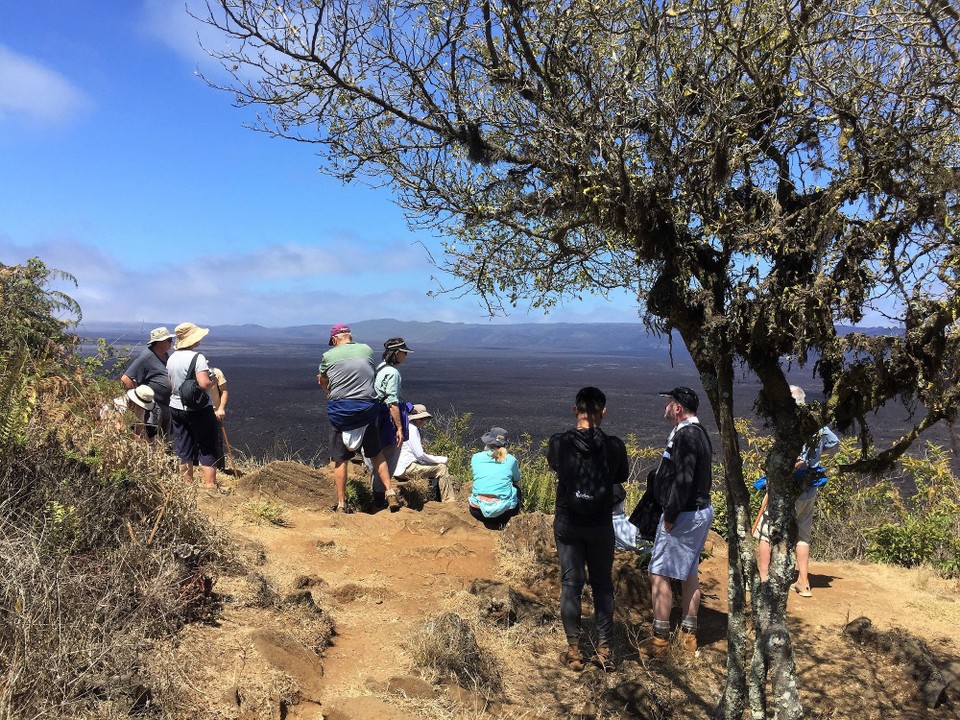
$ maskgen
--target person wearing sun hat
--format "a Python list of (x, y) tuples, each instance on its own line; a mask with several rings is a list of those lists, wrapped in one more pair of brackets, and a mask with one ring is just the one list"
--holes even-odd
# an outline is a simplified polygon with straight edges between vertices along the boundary
[(149, 439), (148, 431), (150, 427), (149, 422), (150, 413), (156, 406), (154, 390), (148, 385), (141, 385), (127, 391), (124, 395), (128, 401), (126, 407), (137, 417), (137, 422), (132, 425), (132, 432), (139, 437)]
[(471, 457), (472, 489), (468, 502), (470, 514), (490, 528), (500, 528), (512, 517), (519, 512), (521, 497), (520, 487), (521, 475), (517, 459), (505, 449), (509, 441), (509, 432), (502, 427), (494, 426), (480, 438), (484, 445), (484, 449)]
[(172, 390), (170, 403), (174, 434), (174, 450), (181, 462), (184, 480), (193, 483), (195, 465), (200, 464), (204, 487), (210, 490), (216, 490), (216, 458), (219, 430), (212, 402), (208, 395), (204, 395), (206, 403), (196, 409), (187, 409), (180, 396), (180, 387), (186, 379), (195, 357), (195, 378), (202, 390), (209, 390), (213, 384), (207, 358), (195, 349), (210, 330), (185, 321), (175, 328), (177, 347), (167, 362), (169, 384)]
[(414, 404), (408, 417), (409, 423), (408, 438), (403, 442), (394, 472), (394, 478), (401, 481), (427, 479), (431, 489), (431, 499), (443, 502), (455, 502), (457, 498), (454, 479), (450, 474), (447, 464), (448, 460), (447, 456), (433, 455), (424, 450), (421, 433), (422, 428), (428, 419), (432, 416), (423, 404)]
[(133, 390), (142, 385), (148, 385), (154, 392), (155, 404), (148, 414), (146, 420), (147, 436), (152, 439), (159, 434), (161, 438), (169, 441), (172, 437), (172, 421), (169, 407), (170, 403), (171, 389), (169, 385), (166, 364), (174, 336), (166, 327), (162, 326), (151, 330), (147, 347), (129, 365), (120, 378), (121, 383), (126, 391)]

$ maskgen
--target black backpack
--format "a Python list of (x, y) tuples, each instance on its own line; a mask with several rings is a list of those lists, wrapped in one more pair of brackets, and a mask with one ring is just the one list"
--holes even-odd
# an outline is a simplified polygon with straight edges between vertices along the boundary
[(204, 408), (210, 401), (206, 391), (202, 389), (196, 379), (196, 364), (199, 353), (194, 353), (189, 367), (187, 376), (180, 386), (179, 393), (181, 401), (185, 409), (190, 410), (199, 410)]
[[(579, 453), (579, 468), (575, 476), (566, 480), (564, 497), (568, 508), (575, 515), (590, 516), (611, 511), (614, 503), (614, 483), (609, 471), (608, 454), (610, 448), (605, 435), (601, 434), (603, 441), (603, 450), (599, 453), (601, 460), (599, 468), (592, 464), (590, 473), (584, 473), (584, 455)], [(577, 431), (568, 431), (568, 442), (573, 442), (569, 434)]]

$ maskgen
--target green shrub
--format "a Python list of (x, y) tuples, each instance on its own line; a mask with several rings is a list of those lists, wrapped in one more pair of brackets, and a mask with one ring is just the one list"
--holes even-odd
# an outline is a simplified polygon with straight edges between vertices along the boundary
[(929, 564), (940, 574), (950, 577), (960, 576), (960, 480), (952, 473), (949, 451), (927, 442), (923, 454), (903, 458), (900, 464), (902, 473), (892, 481), (901, 487), (913, 486), (913, 492), (904, 498), (898, 493), (888, 492), (885, 498), (890, 519), (866, 530), (866, 558), (906, 566)]

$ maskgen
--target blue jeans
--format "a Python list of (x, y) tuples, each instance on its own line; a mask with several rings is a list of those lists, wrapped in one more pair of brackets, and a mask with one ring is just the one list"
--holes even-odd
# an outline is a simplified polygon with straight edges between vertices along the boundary
[(614, 596), (612, 573), (615, 540), (612, 522), (597, 527), (575, 526), (555, 521), (554, 532), (561, 572), (561, 588), (560, 611), (568, 644), (579, 644), (581, 625), (581, 609), (582, 591), (586, 580), (585, 569), (588, 573), (593, 596), (596, 628), (600, 644), (609, 646), (612, 640), (613, 629)]

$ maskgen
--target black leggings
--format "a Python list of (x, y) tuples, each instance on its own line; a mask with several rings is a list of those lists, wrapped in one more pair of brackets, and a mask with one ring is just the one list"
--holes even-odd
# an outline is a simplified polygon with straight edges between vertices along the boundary
[(581, 625), (581, 601), (586, 569), (589, 573), (589, 579), (593, 595), (596, 629), (600, 644), (609, 646), (612, 640), (613, 630), (614, 595), (612, 579), (612, 571), (615, 541), (612, 523), (595, 527), (573, 526), (555, 522), (554, 531), (561, 571), (561, 588), (560, 611), (568, 644), (579, 644)]

